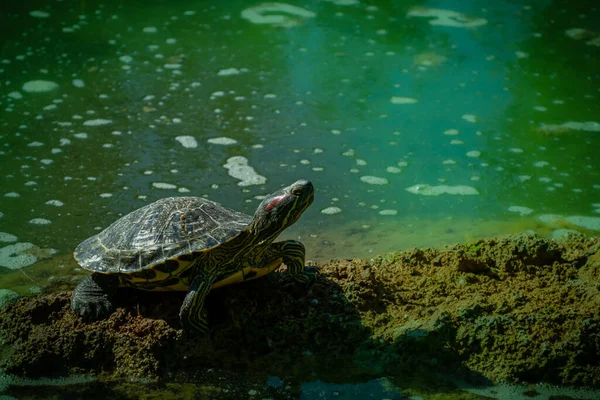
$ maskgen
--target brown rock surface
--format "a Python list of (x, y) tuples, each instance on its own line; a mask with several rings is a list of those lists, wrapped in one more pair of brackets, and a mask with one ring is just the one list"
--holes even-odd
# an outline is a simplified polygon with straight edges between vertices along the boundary
[(442, 249), (417, 249), (388, 255), (371, 260), (337, 260), (320, 266), (322, 273), (320, 280), (308, 289), (283, 281), (279, 275), (212, 291), (207, 301), (212, 331), (205, 337), (184, 336), (180, 331), (177, 316), (184, 293), (149, 293), (133, 290), (120, 290), (117, 299), (118, 308), (107, 320), (84, 324), (70, 309), (70, 292), (22, 298), (0, 310), (0, 332), (3, 341), (2, 366), (7, 373), (22, 376), (57, 376), (78, 373), (101, 374), (108, 378), (155, 378), (190, 373), (206, 368), (259, 369), (266, 372), (304, 368), (301, 359), (324, 365), (330, 360), (343, 359), (363, 370), (390, 373), (422, 369), (476, 373), (491, 380), (520, 381), (544, 381), (558, 384), (600, 386), (600, 240), (573, 236), (559, 243), (534, 236), (523, 235), (481, 240)]

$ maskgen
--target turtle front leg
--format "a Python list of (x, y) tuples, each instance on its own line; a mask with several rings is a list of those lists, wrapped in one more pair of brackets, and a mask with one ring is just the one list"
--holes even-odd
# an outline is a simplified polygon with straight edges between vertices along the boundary
[(283, 262), (287, 267), (288, 274), (300, 283), (311, 283), (317, 280), (319, 269), (313, 266), (305, 266), (305, 247), (301, 242), (294, 240), (287, 240), (285, 241), (272, 243), (269, 249), (272, 252), (283, 258)]
[(181, 325), (185, 331), (190, 332), (194, 330), (202, 334), (206, 333), (208, 329), (208, 313), (204, 307), (204, 303), (213, 283), (215, 282), (215, 278), (205, 274), (198, 274), (192, 281), (179, 313)]
[(89, 321), (93, 321), (101, 319), (109, 315), (113, 309), (112, 298), (118, 288), (119, 282), (118, 276), (94, 273), (90, 276), (85, 277), (73, 291), (71, 301), (72, 309), (84, 319)]

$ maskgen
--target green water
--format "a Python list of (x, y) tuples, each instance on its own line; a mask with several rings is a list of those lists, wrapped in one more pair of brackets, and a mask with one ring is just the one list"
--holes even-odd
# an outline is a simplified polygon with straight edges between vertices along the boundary
[[(283, 26), (255, 23), (241, 17), (242, 11), (259, 3), (236, 1), (219, 2), (109, 1), (100, 2), (54, 1), (11, 2), (1, 6), (0, 21), (3, 26), (0, 62), (0, 220), (1, 257), (6, 265), (20, 255), (13, 244), (26, 243), (55, 252), (66, 274), (74, 267), (68, 256), (79, 242), (102, 229), (120, 216), (161, 197), (180, 195), (204, 196), (251, 215), (263, 196), (300, 178), (310, 179), (317, 189), (315, 203), (284, 236), (303, 239), (310, 259), (321, 261), (334, 257), (369, 256), (412, 246), (432, 246), (530, 229), (547, 235), (554, 227), (544, 215), (559, 214), (557, 226), (600, 231), (600, 101), (599, 6), (587, 1), (368, 1), (310, 1), (289, 3), (301, 8), (301, 16), (275, 10), (264, 15), (285, 15)], [(4, 279), (4, 287), (43, 286), (53, 271), (39, 263), (18, 272), (28, 277)], [(245, 186), (225, 166), (231, 158), (241, 156), (253, 170), (258, 183)], [(421, 16), (415, 7), (461, 12), (470, 18)], [(460, 186), (459, 194), (423, 195), (427, 185)], [(34, 80), (52, 81), (58, 86), (46, 92), (31, 92), (23, 85)], [(197, 146), (185, 147), (177, 137), (193, 136)], [(225, 137), (236, 141), (232, 144), (213, 144), (208, 139)], [(15, 272), (1, 268), (7, 277)]]

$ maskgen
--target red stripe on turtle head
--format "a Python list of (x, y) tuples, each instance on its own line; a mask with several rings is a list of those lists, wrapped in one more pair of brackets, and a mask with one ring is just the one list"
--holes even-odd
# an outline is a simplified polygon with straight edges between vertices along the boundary
[(286, 195), (282, 195), (274, 198), (269, 202), (265, 208), (266, 211), (268, 211), (275, 207), (278, 204), (285, 198), (288, 196)]

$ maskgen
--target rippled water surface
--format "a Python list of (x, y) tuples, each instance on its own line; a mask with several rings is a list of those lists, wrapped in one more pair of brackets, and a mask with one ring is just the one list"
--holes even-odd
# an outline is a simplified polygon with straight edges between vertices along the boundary
[(0, 14), (5, 30), (0, 67), (1, 140), (0, 227), (4, 243), (19, 242), (68, 253), (81, 241), (123, 214), (159, 198), (177, 195), (205, 196), (251, 214), (264, 195), (299, 178), (312, 179), (317, 189), (316, 202), (284, 236), (305, 239), (310, 258), (362, 256), (413, 246), (425, 246), (465, 240), (478, 236), (531, 229), (543, 231), (549, 222), (600, 230), (599, 121), (598, 83), (600, 32), (593, 31), (599, 9), (560, 1), (518, 2), (386, 2), (326, 1), (281, 5), (270, 9), (245, 2), (222, 2), (210, 6), (191, 2), (62, 2), (11, 4)]

